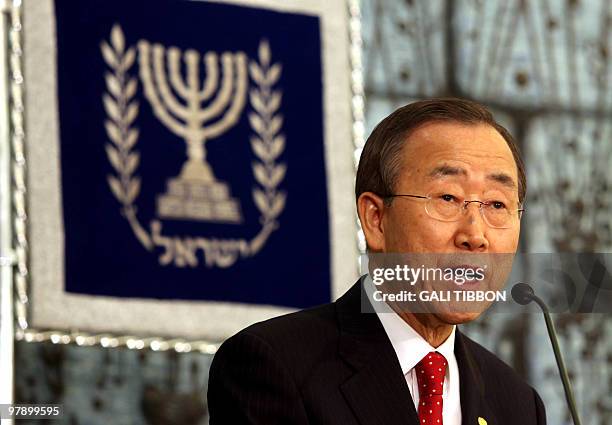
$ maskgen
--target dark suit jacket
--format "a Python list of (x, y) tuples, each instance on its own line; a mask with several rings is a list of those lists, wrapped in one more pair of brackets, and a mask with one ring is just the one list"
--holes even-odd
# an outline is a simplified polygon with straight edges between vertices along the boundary
[[(336, 302), (276, 318), (250, 326), (227, 340), (214, 357), (209, 376), (208, 399), (211, 425), (238, 425), (243, 424), (276, 425), (330, 424), (342, 425), (418, 425), (418, 416), (394, 350), (376, 314), (361, 312), (361, 286), (359, 282)], [(478, 425), (478, 417), (484, 418), (488, 425), (542, 425), (546, 423), (544, 406), (536, 391), (527, 384), (508, 366), (487, 350), (458, 331), (454, 348), (460, 374), (460, 393), (463, 425)]]

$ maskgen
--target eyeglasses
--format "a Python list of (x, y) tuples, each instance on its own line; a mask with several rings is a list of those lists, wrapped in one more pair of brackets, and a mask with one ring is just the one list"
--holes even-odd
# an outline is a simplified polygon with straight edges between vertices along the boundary
[(505, 202), (494, 200), (489, 201), (469, 200), (462, 200), (452, 194), (444, 193), (439, 194), (432, 194), (425, 196), (405, 194), (395, 194), (384, 196), (384, 198), (407, 197), (412, 198), (425, 199), (425, 210), (428, 216), (436, 220), (447, 222), (452, 222), (459, 221), (470, 203), (478, 203), (481, 215), (486, 223), (493, 228), (508, 228), (512, 226), (514, 218), (521, 219), (524, 209), (509, 209)]

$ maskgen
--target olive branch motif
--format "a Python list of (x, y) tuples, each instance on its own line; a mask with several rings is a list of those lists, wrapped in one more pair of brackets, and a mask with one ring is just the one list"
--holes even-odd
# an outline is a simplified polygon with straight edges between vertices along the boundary
[(111, 142), (105, 145), (107, 156), (117, 175), (108, 175), (107, 180), (113, 194), (122, 205), (121, 211), (123, 216), (127, 219), (136, 236), (143, 246), (149, 250), (153, 248), (150, 236), (141, 226), (136, 216), (137, 210), (134, 203), (140, 191), (141, 183), (140, 177), (134, 176), (140, 161), (139, 151), (133, 149), (138, 139), (139, 130), (131, 127), (139, 112), (139, 105), (137, 101), (132, 99), (136, 93), (138, 83), (136, 78), (130, 77), (128, 73), (135, 61), (136, 53), (135, 47), (125, 48), (125, 38), (120, 26), (116, 24), (112, 28), (110, 38), (110, 46), (106, 41), (102, 41), (100, 46), (103, 59), (112, 71), (105, 74), (106, 87), (108, 91), (103, 95), (103, 104), (109, 119), (105, 120), (105, 126), (106, 132)]
[(254, 133), (250, 139), (252, 149), (255, 155), (259, 160), (252, 163), (253, 173), (256, 181), (261, 187), (255, 187), (252, 192), (255, 204), (261, 214), (260, 220), (263, 227), (260, 233), (251, 242), (251, 255), (259, 250), (271, 232), (278, 227), (277, 219), (284, 209), (286, 201), (286, 192), (277, 190), (286, 173), (286, 165), (275, 162), (285, 149), (285, 136), (280, 132), (283, 122), (283, 116), (277, 112), (281, 105), (282, 95), (281, 90), (273, 90), (273, 86), (277, 83), (281, 75), (282, 67), (279, 63), (271, 64), (271, 53), (268, 41), (264, 39), (259, 45), (258, 54), (259, 63), (251, 61), (249, 65), (249, 72), (253, 81), (257, 83), (257, 87), (250, 90), (249, 97), (253, 111), (248, 114), (249, 122)]

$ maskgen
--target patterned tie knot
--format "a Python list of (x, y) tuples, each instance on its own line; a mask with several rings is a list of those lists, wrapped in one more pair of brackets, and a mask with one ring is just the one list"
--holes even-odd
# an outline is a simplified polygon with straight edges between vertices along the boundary
[(419, 393), (423, 395), (442, 395), (444, 379), (446, 373), (447, 361), (443, 355), (437, 352), (430, 352), (416, 365), (417, 379), (419, 386)]

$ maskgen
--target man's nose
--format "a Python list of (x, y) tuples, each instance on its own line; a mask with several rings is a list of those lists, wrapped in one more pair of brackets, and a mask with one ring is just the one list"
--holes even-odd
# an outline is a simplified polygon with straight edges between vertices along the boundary
[(485, 232), (487, 225), (484, 221), (481, 211), (481, 204), (477, 202), (469, 202), (464, 206), (461, 219), (457, 222), (458, 226), (455, 238), (455, 245), (459, 248), (463, 250), (482, 252), (488, 250), (489, 243), (486, 237)]

